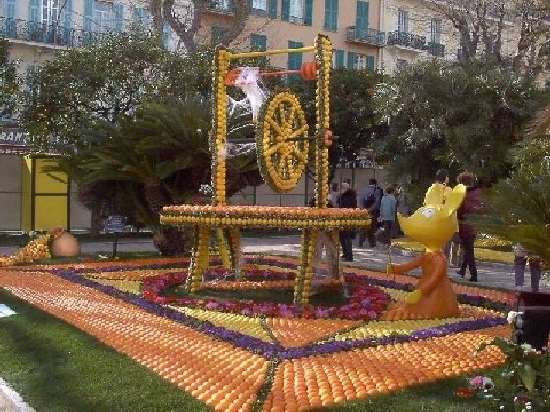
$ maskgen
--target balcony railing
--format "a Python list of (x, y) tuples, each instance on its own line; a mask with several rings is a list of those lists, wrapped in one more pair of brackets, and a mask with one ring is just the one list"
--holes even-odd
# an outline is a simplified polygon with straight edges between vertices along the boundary
[(398, 45), (421, 51), (426, 49), (426, 37), (409, 33), (395, 31), (388, 33), (387, 45)]
[(228, 14), (233, 13), (233, 8), (232, 1), (222, 0), (209, 0), (207, 4), (207, 9), (213, 12), (225, 14)]
[(71, 48), (79, 47), (96, 42), (107, 35), (107, 34), (86, 32), (78, 29), (70, 29), (54, 24), (49, 25), (38, 22), (32, 22), (23, 20), (0, 17), (0, 36), (17, 40), (40, 43), (53, 46), (57, 46)]
[(374, 29), (358, 29), (355, 25), (347, 28), (347, 41), (352, 42), (363, 43), (378, 46), (383, 46), (385, 43), (385, 33)]

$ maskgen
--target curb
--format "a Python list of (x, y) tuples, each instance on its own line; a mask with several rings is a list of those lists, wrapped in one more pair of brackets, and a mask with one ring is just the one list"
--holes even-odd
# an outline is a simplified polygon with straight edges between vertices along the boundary
[(37, 412), (26, 403), (24, 401), (19, 394), (9, 387), (9, 385), (0, 377), (0, 411), (5, 412)]

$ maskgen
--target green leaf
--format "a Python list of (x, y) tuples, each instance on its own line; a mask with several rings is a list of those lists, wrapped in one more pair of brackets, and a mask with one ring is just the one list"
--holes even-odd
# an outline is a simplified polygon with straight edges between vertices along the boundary
[(524, 364), (523, 367), (518, 370), (518, 373), (523, 384), (528, 391), (531, 392), (534, 390), (536, 381), (537, 374), (535, 370), (531, 366), (530, 364)]

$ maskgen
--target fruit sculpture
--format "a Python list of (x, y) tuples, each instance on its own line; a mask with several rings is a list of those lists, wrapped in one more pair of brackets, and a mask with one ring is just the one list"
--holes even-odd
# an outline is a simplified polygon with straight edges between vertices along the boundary
[[(239, 276), (240, 272), (240, 227), (269, 228), (293, 228), (302, 230), (301, 251), (301, 262), (294, 281), (294, 303), (298, 305), (309, 304), (314, 257), (319, 231), (326, 232), (325, 241), (330, 240), (338, 248), (338, 229), (367, 228), (370, 224), (369, 214), (366, 210), (327, 209), (328, 183), (328, 149), (331, 144), (329, 86), (332, 57), (332, 46), (327, 36), (318, 35), (314, 46), (295, 49), (233, 53), (219, 46), (213, 64), (213, 121), (210, 141), (212, 198), (211, 205), (181, 205), (164, 207), (160, 220), (162, 224), (177, 226), (193, 225), (195, 234), (192, 256), (185, 285), (188, 292), (197, 292), (202, 286), (202, 276), (209, 265), (209, 239), (211, 228), (215, 226), (220, 246), (220, 255), (225, 265)], [(226, 205), (226, 152), (227, 118), (226, 109), (228, 99), (226, 89), (237, 85), (240, 74), (250, 72), (244, 68), (231, 68), (231, 62), (241, 59), (288, 53), (310, 53), (315, 53), (315, 61), (306, 63), (298, 73), (304, 81), (316, 80), (316, 124), (314, 130), (307, 124), (301, 105), (297, 97), (289, 91), (283, 91), (269, 97), (260, 110), (256, 125), (257, 154), (260, 171), (265, 181), (276, 192), (286, 192), (292, 190), (302, 177), (308, 163), (312, 164), (315, 185), (314, 192), (314, 207), (230, 206)], [(338, 253), (331, 253), (336, 262), (330, 262), (331, 274), (334, 279), (342, 279)], [(258, 72), (264, 76), (283, 75), (291, 72)]]
[(404, 303), (390, 309), (383, 315), (383, 319), (390, 320), (419, 319), (431, 319), (455, 317), (459, 315), (459, 309), (457, 299), (447, 275), (447, 260), (442, 250), (443, 245), (450, 240), (456, 229), (457, 223), (456, 212), (465, 196), (466, 188), (462, 185), (457, 185), (447, 197), (444, 204), (438, 203), (437, 199), (427, 197), (425, 206), (419, 209), (409, 218), (398, 214), (399, 223), (404, 233), (409, 237), (424, 244), (427, 251), (422, 255), (407, 263), (399, 265), (390, 265), (389, 271), (400, 274), (418, 267), (422, 268), (422, 275), (414, 291), (407, 294)]

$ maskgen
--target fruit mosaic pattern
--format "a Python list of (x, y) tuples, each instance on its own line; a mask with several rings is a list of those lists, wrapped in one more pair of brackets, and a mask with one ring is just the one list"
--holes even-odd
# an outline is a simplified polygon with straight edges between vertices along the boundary
[[(105, 262), (74, 265), (10, 267), (0, 270), (0, 287), (44, 311), (65, 321), (145, 366), (215, 410), (246, 411), (254, 410), (287, 411), (327, 406), (375, 395), (499, 365), (505, 360), (503, 354), (494, 346), (476, 354), (475, 348), (497, 336), (510, 336), (503, 309), (514, 303), (513, 293), (453, 285), (461, 301), (461, 317), (452, 319), (401, 321), (289, 318), (224, 312), (203, 308), (154, 303), (142, 297), (143, 280), (151, 277), (182, 273), (189, 262), (184, 259), (144, 259), (122, 263)], [(414, 277), (402, 275), (392, 276), (349, 267), (344, 269), (347, 276), (362, 278), (396, 301), (417, 281)], [(299, 262), (294, 258), (245, 256), (247, 267), (290, 276)], [(266, 276), (264, 285), (260, 279), (253, 280), (261, 287), (290, 287), (288, 280), (272, 279)], [(229, 280), (230, 289), (239, 287), (239, 283)]]

